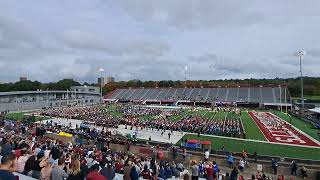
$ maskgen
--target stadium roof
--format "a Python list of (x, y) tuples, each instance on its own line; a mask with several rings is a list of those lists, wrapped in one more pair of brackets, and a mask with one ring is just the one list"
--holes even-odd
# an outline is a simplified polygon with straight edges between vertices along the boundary
[(316, 113), (320, 113), (320, 108), (312, 108), (314, 109), (310, 109), (308, 110)]

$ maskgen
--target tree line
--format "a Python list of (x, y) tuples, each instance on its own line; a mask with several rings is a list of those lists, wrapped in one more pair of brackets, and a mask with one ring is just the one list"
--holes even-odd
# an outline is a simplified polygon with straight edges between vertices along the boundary
[[(186, 82), (177, 80), (177, 81), (168, 80), (160, 81), (142, 81), (137, 79), (126, 81), (122, 81), (110, 83), (103, 87), (103, 94), (107, 94), (109, 92), (118, 88), (160, 88), (184, 88), (185, 86), (191, 88), (195, 88), (232, 87), (246, 87), (269, 86), (275, 86), (280, 85), (287, 86), (292, 97), (300, 96), (300, 78), (276, 78), (274, 79), (236, 79), (214, 80), (189, 80)], [(92, 83), (80, 83), (71, 79), (64, 79), (57, 82), (47, 83), (42, 83), (38, 81), (21, 81), (13, 83), (6, 83), (0, 84), (0, 92), (17, 91), (55, 90), (65, 90), (70, 89), (71, 86), (87, 85), (90, 86), (98, 86), (98, 84)], [(304, 77), (304, 91), (306, 95), (315, 96), (320, 96), (320, 78), (316, 77)]]

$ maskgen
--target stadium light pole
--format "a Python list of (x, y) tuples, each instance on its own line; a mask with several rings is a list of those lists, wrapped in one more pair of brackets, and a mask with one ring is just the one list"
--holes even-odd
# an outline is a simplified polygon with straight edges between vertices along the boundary
[(301, 91), (301, 103), (303, 109), (304, 107), (304, 95), (303, 80), (302, 65), (302, 57), (306, 54), (305, 51), (299, 51), (298, 53), (299, 59), (300, 71), (300, 75)]
[(48, 89), (48, 87), (46, 91), (48, 92), (46, 92), (47, 94), (47, 109), (49, 106), (49, 100)]
[(187, 65), (185, 63), (185, 88), (187, 88)]
[(104, 70), (103, 68), (99, 68), (98, 70), (100, 73), (100, 92), (101, 98), (100, 102), (102, 105), (103, 100), (102, 93), (103, 81), (102, 83), (103, 76), (102, 78)]

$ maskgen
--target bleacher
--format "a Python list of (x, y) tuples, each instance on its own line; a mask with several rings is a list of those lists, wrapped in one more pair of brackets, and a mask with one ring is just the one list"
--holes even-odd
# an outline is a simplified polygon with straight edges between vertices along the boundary
[(206, 102), (239, 102), (256, 103), (272, 105), (286, 104), (290, 104), (290, 97), (288, 92), (286, 88), (282, 87), (281, 89), (278, 87), (251, 87), (225, 88), (227, 87), (222, 88), (217, 88), (140, 88), (136, 89), (132, 88), (128, 89), (117, 89), (105, 96), (105, 100), (109, 101), (113, 100), (126, 101), (132, 101), (136, 100), (145, 101), (166, 101), (170, 100), (175, 102), (178, 101)]

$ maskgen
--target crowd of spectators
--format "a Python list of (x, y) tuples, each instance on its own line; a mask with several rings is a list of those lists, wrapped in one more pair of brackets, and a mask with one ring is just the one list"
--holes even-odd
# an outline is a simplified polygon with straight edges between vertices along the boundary
[[(222, 173), (217, 163), (209, 160), (209, 151), (206, 151), (204, 159), (199, 162), (195, 161), (191, 161), (189, 166), (183, 166), (186, 164), (185, 159), (178, 161), (174, 156), (173, 161), (166, 160), (158, 153), (159, 147), (153, 149), (155, 153), (149, 156), (135, 155), (129, 152), (123, 152), (110, 149), (110, 143), (126, 145), (130, 149), (130, 141), (124, 137), (117, 137), (113, 135), (108, 131), (108, 127), (117, 127), (121, 122), (122, 124), (155, 130), (169, 130), (193, 132), (199, 132), (205, 134), (210, 134), (230, 136), (236, 136), (241, 132), (239, 131), (240, 121), (231, 119), (227, 119), (219, 121), (214, 121), (196, 116), (186, 116), (177, 122), (169, 121), (163, 116), (156, 119), (142, 120), (138, 117), (144, 115), (143, 111), (147, 111), (152, 114), (158, 110), (139, 109), (131, 108), (125, 112), (130, 112), (138, 111), (139, 116), (124, 118), (114, 117), (107, 113), (105, 109), (97, 106), (92, 106), (88, 107), (68, 107), (44, 110), (39, 114), (43, 115), (70, 119), (77, 119), (88, 120), (96, 123), (96, 126), (102, 126), (107, 128), (96, 128), (92, 127), (86, 128), (81, 127), (71, 128), (67, 126), (60, 126), (50, 120), (45, 125), (27, 124), (23, 122), (15, 121), (0, 120), (0, 153), (1, 157), (0, 172), (0, 179), (7, 179), (5, 180), (17, 179), (11, 172), (17, 172), (37, 179), (46, 180), (58, 180), (63, 179), (72, 180), (85, 179), (89, 180), (122, 179), (128, 180), (147, 179), (168, 179), (173, 178), (194, 179), (205, 178), (211, 180), (230, 180), (245, 179), (242, 175), (248, 165), (247, 155), (245, 150), (241, 159), (236, 162), (232, 154), (228, 155), (226, 162), (232, 170), (226, 173)], [(57, 134), (60, 132), (66, 132), (73, 135), (73, 143), (50, 138), (43, 134)], [(263, 172), (258, 172), (250, 178), (261, 180), (268, 179)], [(297, 163), (293, 161), (290, 167), (291, 174), (297, 176), (298, 167)], [(278, 162), (273, 159), (271, 163), (274, 173), (277, 174)], [(300, 173), (306, 180), (307, 176), (307, 170), (303, 165), (300, 169)], [(178, 115), (176, 111), (165, 111), (169, 116), (174, 114)], [(283, 176), (279, 175), (278, 180), (284, 180)], [(183, 148), (182, 153), (185, 158), (186, 151)], [(120, 105), (119, 109), (124, 109)]]
[(38, 113), (39, 114), (43, 116), (58, 117), (69, 119), (75, 119), (82, 120), (90, 122), (93, 122), (98, 126), (114, 127), (114, 128), (118, 127), (119, 123), (118, 125), (119, 120), (118, 118), (107, 114), (106, 109), (103, 108), (99, 106), (86, 106), (84, 107), (69, 107), (53, 108), (44, 110)]
[[(214, 135), (232, 137), (243, 137), (243, 131), (240, 118), (235, 119), (223, 118), (225, 119), (214, 120), (197, 115), (187, 115), (181, 116), (179, 120), (173, 121), (169, 120), (171, 116), (177, 116), (181, 114), (181, 110), (164, 110), (157, 108), (149, 108), (137, 106), (116, 106), (116, 112), (123, 113), (123, 117), (111, 116), (105, 109), (98, 106), (92, 106), (90, 107), (76, 107), (60, 108), (45, 110), (40, 113), (41, 115), (74, 119), (78, 119), (92, 122), (99, 126), (104, 126), (117, 128), (120, 124), (128, 126), (135, 126), (136, 128), (166, 131), (166, 130), (196, 133)], [(231, 109), (219, 108), (214, 111), (216, 114), (220, 111), (227, 111), (234, 114), (238, 113)], [(147, 116), (150, 118), (145, 118)]]
[[(80, 134), (85, 138), (96, 140), (92, 143), (83, 143), (77, 140), (72, 144), (68, 142), (61, 141), (49, 138), (43, 135), (40, 130), (45, 128), (45, 131), (56, 132), (67, 130), (67, 127), (56, 126), (51, 124), (41, 125), (29, 125), (18, 122), (10, 121), (2, 121), (0, 126), (1, 128), (0, 140), (1, 154), (0, 177), (7, 180), (17, 179), (11, 172), (17, 172), (37, 179), (46, 180), (58, 180), (62, 179), (73, 180), (83, 179), (92, 180), (119, 179), (132, 180), (136, 180), (140, 178), (147, 179), (161, 179), (180, 178), (187, 179), (192, 176), (192, 180), (201, 177), (208, 179), (225, 179), (229, 177), (221, 174), (218, 165), (214, 162), (205, 161), (201, 162), (192, 161), (192, 166), (189, 172), (184, 166), (182, 161), (167, 161), (155, 151), (155, 154), (148, 157), (144, 156), (138, 156), (133, 154), (116, 151), (111, 150), (107, 140), (98, 141), (101, 132), (94, 133), (96, 129), (90, 129), (86, 132), (77, 128), (73, 131), (75, 138)], [(229, 179), (233, 177), (238, 177), (238, 172), (233, 171)]]

